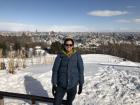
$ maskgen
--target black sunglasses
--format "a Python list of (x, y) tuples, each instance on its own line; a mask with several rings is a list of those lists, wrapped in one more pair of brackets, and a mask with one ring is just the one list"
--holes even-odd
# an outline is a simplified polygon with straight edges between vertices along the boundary
[(73, 46), (73, 44), (65, 44), (65, 46)]

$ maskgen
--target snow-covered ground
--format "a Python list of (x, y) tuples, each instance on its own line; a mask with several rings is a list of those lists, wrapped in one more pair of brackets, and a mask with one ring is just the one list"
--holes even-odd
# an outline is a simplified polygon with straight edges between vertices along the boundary
[[(133, 62), (129, 61), (123, 61), (123, 59), (116, 57), (107, 55), (93, 54), (90, 54), (86, 55), (82, 55), (84, 61), (85, 73), (85, 83), (83, 89), (83, 91), (81, 95), (76, 95), (76, 97), (74, 101), (74, 105), (140, 105), (140, 64), (138, 63)], [(33, 95), (46, 96), (53, 97), (51, 91), (52, 86), (51, 83), (52, 68), (52, 64), (38, 64), (30, 66), (28, 68), (20, 70), (17, 70), (15, 74), (10, 74), (5, 71), (7, 70), (1, 70), (0, 73), (0, 91), (14, 92), (31, 94)], [(5, 99), (5, 104), (8, 105), (29, 105), (30, 101), (25, 100)], [(39, 105), (45, 105), (48, 103), (39, 103)]]

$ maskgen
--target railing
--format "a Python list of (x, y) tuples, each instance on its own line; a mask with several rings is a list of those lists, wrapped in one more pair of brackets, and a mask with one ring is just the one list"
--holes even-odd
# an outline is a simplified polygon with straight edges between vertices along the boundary
[[(0, 105), (4, 105), (4, 97), (13, 98), (20, 99), (24, 99), (31, 100), (31, 105), (36, 105), (36, 101), (44, 102), (53, 103), (54, 102), (54, 98), (51, 98), (39, 96), (32, 95), (24, 94), (15, 93), (7, 92), (0, 91)], [(66, 105), (66, 100), (63, 100), (62, 103), (62, 105)]]

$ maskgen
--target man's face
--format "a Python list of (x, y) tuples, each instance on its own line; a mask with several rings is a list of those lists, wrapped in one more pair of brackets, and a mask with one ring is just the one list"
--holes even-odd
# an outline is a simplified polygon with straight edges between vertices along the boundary
[(73, 47), (73, 45), (72, 41), (67, 41), (65, 44), (65, 48), (67, 52), (68, 50), (68, 52), (72, 51)]

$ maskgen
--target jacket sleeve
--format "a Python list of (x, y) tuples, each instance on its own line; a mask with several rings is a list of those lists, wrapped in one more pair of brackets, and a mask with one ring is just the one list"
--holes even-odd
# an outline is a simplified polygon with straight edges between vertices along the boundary
[(84, 81), (84, 67), (82, 58), (79, 52), (77, 56), (78, 56), (78, 63), (77, 61), (78, 65), (77, 63), (79, 74), (79, 85), (83, 85)]
[(57, 85), (57, 76), (58, 70), (61, 62), (61, 58), (59, 53), (55, 59), (52, 70), (52, 77), (51, 81), (53, 85)]

